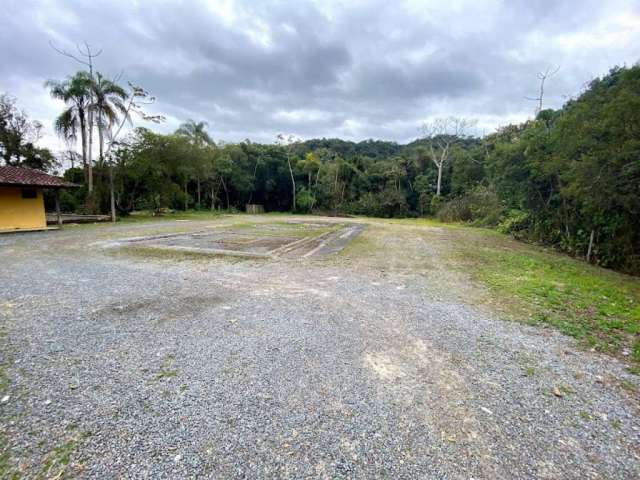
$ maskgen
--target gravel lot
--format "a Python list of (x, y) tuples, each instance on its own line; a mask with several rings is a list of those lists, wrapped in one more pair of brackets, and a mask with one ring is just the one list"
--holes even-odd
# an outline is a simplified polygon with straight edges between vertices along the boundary
[[(629, 386), (639, 384), (616, 360), (577, 349), (570, 340), (549, 330), (502, 321), (471, 300), (484, 293), (461, 274), (445, 270), (437, 259), (449, 246), (440, 229), (408, 227), (373, 221), (359, 236), (375, 248), (360, 251), (356, 240), (342, 252), (324, 257), (271, 260), (150, 256), (101, 250), (94, 242), (131, 236), (202, 228), (203, 222), (168, 222), (70, 227), (64, 231), (0, 236), (0, 360), (9, 384), (1, 392), (0, 421), (5, 474), (17, 470), (25, 478), (206, 478), (430, 478), (438, 479), (551, 478), (640, 479), (640, 423), (638, 398)], [(255, 217), (256, 221), (269, 223), (271, 217)]]

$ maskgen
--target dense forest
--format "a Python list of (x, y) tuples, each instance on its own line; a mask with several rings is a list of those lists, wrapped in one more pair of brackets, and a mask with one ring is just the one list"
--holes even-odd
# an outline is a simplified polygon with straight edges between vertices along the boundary
[[(173, 134), (163, 135), (146, 128), (136, 128), (122, 136), (123, 125), (137, 115), (147, 120), (163, 121), (145, 114), (143, 106), (153, 100), (145, 90), (131, 85), (127, 90), (101, 76), (80, 72), (67, 80), (47, 83), (52, 95), (68, 105), (56, 122), (56, 131), (69, 142), (81, 144), (81, 156), (71, 149), (66, 154), (74, 166), (63, 173), (66, 178), (83, 185), (81, 189), (66, 192), (61, 201), (66, 211), (109, 212), (112, 207), (123, 216), (135, 210), (200, 209), (244, 210), (246, 203), (262, 204), (266, 211), (313, 212), (336, 215), (350, 214), (386, 217), (435, 216), (446, 221), (462, 221), (495, 228), (524, 240), (548, 245), (597, 264), (636, 274), (640, 273), (640, 66), (614, 68), (606, 76), (591, 81), (584, 91), (558, 110), (541, 110), (535, 118), (519, 125), (509, 125), (481, 138), (466, 135), (468, 121), (454, 118), (439, 119), (423, 127), (424, 136), (406, 145), (372, 139), (357, 143), (338, 139), (301, 140), (280, 134), (273, 144), (239, 143), (213, 143), (204, 122), (187, 121)], [(16, 109), (14, 100), (5, 95), (1, 100), (0, 145), (3, 162), (53, 170), (56, 160), (48, 151), (34, 147), (40, 126)], [(92, 142), (97, 145), (97, 160), (91, 152)], [(22, 129), (15, 129), (16, 119), (22, 119)]]

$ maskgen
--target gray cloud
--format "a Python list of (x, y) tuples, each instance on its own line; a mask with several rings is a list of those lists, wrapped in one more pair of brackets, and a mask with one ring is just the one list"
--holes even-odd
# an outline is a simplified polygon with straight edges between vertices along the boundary
[[(109, 2), (8, 0), (0, 22), (0, 91), (10, 91), (30, 114), (50, 126), (61, 106), (49, 98), (41, 85), (47, 78), (60, 78), (74, 71), (76, 64), (52, 51), (47, 42), (72, 51), (75, 42), (86, 41), (104, 52), (97, 60), (97, 69), (111, 76), (123, 72), (125, 78), (148, 89), (159, 99), (153, 110), (166, 114), (169, 120), (158, 129), (170, 131), (187, 118), (208, 121), (213, 137), (230, 141), (245, 139), (271, 141), (276, 133), (286, 131), (303, 137), (336, 136), (358, 140), (370, 137), (406, 141), (417, 136), (417, 127), (428, 118), (449, 114), (477, 118), (484, 131), (531, 116), (534, 105), (523, 97), (536, 94), (536, 73), (550, 65), (562, 67), (548, 85), (547, 106), (559, 107), (567, 97), (578, 93), (585, 82), (616, 64), (632, 64), (640, 59), (640, 8), (635, 0), (615, 0), (606, 3), (586, 0), (528, 2), (491, 0), (479, 2), (469, 0), (396, 2), (374, 1), (188, 1), (165, 2), (113, 0)], [(57, 142), (50, 134), (44, 141), (53, 146)]]

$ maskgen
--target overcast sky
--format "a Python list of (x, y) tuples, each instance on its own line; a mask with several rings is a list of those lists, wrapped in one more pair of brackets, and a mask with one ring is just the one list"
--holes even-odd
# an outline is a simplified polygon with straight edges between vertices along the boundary
[(79, 66), (51, 50), (49, 42), (68, 50), (84, 40), (104, 51), (96, 61), (97, 69), (110, 77), (123, 71), (124, 78), (142, 86), (158, 98), (153, 110), (168, 117), (164, 125), (150, 127), (168, 133), (188, 118), (207, 122), (215, 140), (272, 142), (278, 132), (292, 133), (302, 138), (335, 137), (356, 140), (376, 138), (406, 142), (418, 137), (418, 125), (431, 118), (448, 115), (478, 119), (478, 134), (531, 116), (536, 105), (523, 97), (537, 95), (537, 72), (560, 66), (558, 73), (547, 82), (546, 106), (559, 108), (567, 97), (578, 94), (586, 82), (616, 65), (632, 65), (640, 60), (640, 0), (540, 0), (324, 1), (170, 1), (166, 0), (60, 1), (3, 0), (0, 21), (0, 91), (11, 93), (30, 116), (43, 122), (48, 132), (42, 143), (58, 150), (61, 146), (52, 133), (52, 122), (63, 106), (49, 97), (42, 84), (48, 79), (61, 79)]

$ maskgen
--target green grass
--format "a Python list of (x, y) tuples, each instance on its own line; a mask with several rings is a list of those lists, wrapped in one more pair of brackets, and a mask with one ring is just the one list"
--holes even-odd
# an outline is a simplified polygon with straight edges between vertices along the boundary
[(579, 413), (579, 415), (583, 420), (588, 421), (592, 420), (592, 416), (587, 411), (581, 410)]
[[(258, 223), (249, 221), (245, 222), (238, 222), (227, 225), (227, 229), (245, 231), (250, 235), (258, 237), (296, 237), (301, 238), (318, 236), (322, 234), (338, 230), (341, 226), (338, 224), (315, 228), (310, 228), (304, 223), (300, 223), (288, 221), (271, 221), (263, 223)], [(308, 223), (314, 223), (313, 219), (309, 219)]]
[(6, 439), (0, 436), (0, 478), (10, 480), (16, 480), (21, 478), (20, 474), (13, 466), (11, 462), (11, 456), (9, 452), (9, 448), (8, 443)]
[(545, 323), (553, 326), (563, 333), (578, 339), (582, 343), (599, 351), (619, 356), (626, 352), (633, 363), (640, 364), (640, 281), (636, 278), (595, 267), (559, 254), (545, 252), (535, 248), (521, 245), (501, 245), (499, 240), (496, 245), (476, 244), (474, 248), (464, 248), (464, 264), (471, 267), (471, 275), (485, 284), (501, 299), (509, 311), (520, 318), (524, 314), (530, 323)]
[(106, 253), (114, 257), (129, 257), (138, 258), (142, 260), (162, 260), (174, 262), (201, 262), (204, 260), (212, 261), (217, 260), (223, 260), (227, 263), (236, 263), (248, 261), (264, 261), (267, 259), (262, 257), (228, 255), (223, 253), (200, 251), (183, 251), (167, 249), (160, 247), (134, 246), (125, 246), (115, 249), (107, 250)]
[(175, 360), (174, 355), (169, 355), (161, 362), (159, 370), (156, 373), (151, 379), (151, 383), (162, 380), (176, 377), (180, 371), (172, 367)]
[(185, 211), (173, 211), (164, 213), (160, 215), (155, 215), (150, 211), (139, 211), (133, 212), (129, 215), (119, 217), (117, 221), (125, 223), (134, 223), (150, 221), (155, 221), (164, 219), (169, 220), (204, 220), (217, 218), (230, 213), (225, 211), (195, 210), (189, 210)]
[(470, 274), (472, 278), (488, 286), (491, 294), (487, 302), (507, 314), (510, 318), (534, 324), (547, 324), (576, 339), (584, 346), (618, 357), (631, 364), (629, 371), (640, 375), (640, 279), (587, 264), (564, 255), (521, 243), (493, 230), (471, 227), (460, 224), (448, 224), (429, 219), (388, 220), (389, 223), (411, 226), (439, 227), (444, 229), (449, 259), (452, 265)]
[(168, 378), (172, 378), (177, 376), (179, 372), (176, 370), (166, 369), (162, 369), (155, 375), (154, 380), (162, 380)]
[(35, 478), (64, 478), (65, 473), (68, 473), (69, 464), (78, 446), (78, 442), (75, 440), (69, 440), (53, 448), (43, 461), (41, 474)]

